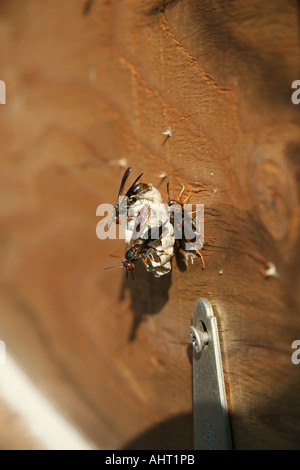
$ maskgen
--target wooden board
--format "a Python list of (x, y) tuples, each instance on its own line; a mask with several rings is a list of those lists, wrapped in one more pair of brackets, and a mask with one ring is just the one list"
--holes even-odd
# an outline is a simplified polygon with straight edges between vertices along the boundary
[(43, 450), (44, 448), (37, 439), (28, 429), (26, 424), (17, 414), (12, 412), (7, 408), (7, 403), (0, 401), (0, 449), (3, 450), (9, 449), (12, 450), (17, 450), (21, 449), (28, 450)]
[[(0, 178), (0, 273), (1, 279), (0, 338), (33, 380), (81, 430), (101, 448), (189, 449), (193, 447), (192, 417), (190, 324), (197, 297), (208, 297), (218, 318), (234, 448), (298, 448), (300, 443), (299, 368), (291, 362), (291, 342), (300, 338), (299, 255), (299, 194), (300, 108), (291, 103), (291, 83), (300, 78), (299, 7), (297, 1), (263, 1), (129, 0), (61, 0), (41, 1), (4, 0), (0, 1), (0, 78), (7, 86), (6, 104), (0, 106), (1, 169)], [(177, 196), (183, 183), (193, 203), (205, 203), (205, 271), (198, 261), (184, 271), (174, 258), (172, 274), (156, 280), (140, 266), (136, 270), (135, 281), (126, 280), (123, 270), (103, 270), (112, 263), (110, 252), (123, 257), (125, 244), (120, 240), (99, 240), (96, 236), (96, 207), (102, 202), (114, 202), (124, 169), (118, 162), (121, 158), (133, 167), (134, 176), (144, 171), (143, 179), (159, 188), (167, 202), (166, 184), (169, 180), (172, 196)], [(276, 267), (275, 276), (265, 276), (270, 262)], [(167, 139), (163, 133), (171, 127), (172, 136)]]

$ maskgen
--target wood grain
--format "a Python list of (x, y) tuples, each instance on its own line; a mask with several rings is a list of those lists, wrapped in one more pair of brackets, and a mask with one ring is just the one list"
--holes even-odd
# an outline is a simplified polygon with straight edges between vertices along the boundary
[[(0, 179), (0, 269), (1, 283), (0, 334), (10, 351), (40, 388), (101, 448), (193, 448), (189, 326), (197, 297), (208, 297), (218, 318), (232, 430), (235, 448), (299, 448), (300, 438), (299, 367), (291, 363), (291, 341), (300, 339), (299, 256), (299, 192), (300, 108), (291, 103), (291, 85), (300, 73), (299, 8), (297, 1), (261, 1), (131, 0), (59, 0), (44, 1), (1, 0), (0, 4), (1, 76), (7, 87), (7, 104), (0, 107), (1, 168)], [(166, 181), (170, 182), (172, 195), (178, 195), (182, 182), (191, 194), (191, 203), (205, 203), (205, 271), (199, 261), (185, 270), (174, 260), (171, 275), (155, 280), (139, 266), (133, 283), (121, 270), (102, 270), (112, 264), (109, 252), (123, 257), (124, 242), (112, 240), (97, 240), (95, 209), (101, 202), (114, 202), (124, 169), (114, 163), (123, 157), (137, 174), (144, 171), (144, 180), (158, 186), (166, 200)], [(274, 263), (278, 277), (264, 276), (269, 263)], [(166, 140), (163, 134), (170, 126), (173, 135)]]

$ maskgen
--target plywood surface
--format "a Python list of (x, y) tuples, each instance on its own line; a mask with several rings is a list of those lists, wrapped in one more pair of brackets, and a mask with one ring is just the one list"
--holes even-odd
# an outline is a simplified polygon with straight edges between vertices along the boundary
[[(162, 2), (155, 0), (37, 1), (0, 1), (0, 77), (7, 85), (7, 104), (0, 107), (1, 168), (0, 177), (0, 336), (9, 350), (36, 383), (100, 448), (193, 448), (192, 424), (191, 355), (188, 331), (197, 297), (208, 297), (218, 318), (233, 439), (235, 448), (298, 448), (300, 443), (299, 369), (291, 362), (291, 342), (300, 338), (299, 299), (299, 208), (300, 108), (291, 103), (291, 85), (300, 72), (299, 9), (297, 1), (214, 1), (178, 0)], [(124, 241), (96, 239), (96, 209), (99, 203), (114, 202), (124, 169), (117, 161), (125, 158), (136, 176), (143, 171), (145, 181), (158, 186), (167, 202), (166, 181), (175, 197), (184, 183), (193, 203), (205, 203), (205, 271), (198, 262), (184, 270), (174, 258), (172, 274), (156, 280), (140, 266), (132, 282), (122, 270), (103, 271), (113, 263), (109, 254), (124, 256)], [(275, 276), (265, 276), (270, 262), (276, 268)], [(173, 135), (166, 139), (163, 133), (170, 127)]]

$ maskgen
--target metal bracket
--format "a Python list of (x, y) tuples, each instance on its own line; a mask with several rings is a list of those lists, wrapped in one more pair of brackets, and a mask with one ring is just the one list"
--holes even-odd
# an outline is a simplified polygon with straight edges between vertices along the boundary
[(191, 341), (193, 345), (193, 385), (194, 429), (195, 449), (200, 450), (208, 449), (212, 450), (217, 449), (231, 449), (232, 447), (226, 395), (218, 330), (216, 317), (214, 316), (212, 307), (209, 301), (205, 298), (201, 298), (197, 300), (193, 315), (193, 324), (190, 329)]

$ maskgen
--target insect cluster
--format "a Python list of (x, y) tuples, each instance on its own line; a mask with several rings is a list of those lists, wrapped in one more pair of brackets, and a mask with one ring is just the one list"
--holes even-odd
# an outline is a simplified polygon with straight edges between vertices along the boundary
[[(171, 259), (174, 254), (174, 247), (176, 243), (182, 248), (184, 248), (185, 239), (175, 240), (174, 229), (179, 220), (183, 220), (183, 207), (184, 203), (180, 200), (181, 194), (178, 200), (173, 200), (169, 198), (168, 204), (163, 204), (160, 192), (150, 184), (145, 184), (140, 181), (143, 173), (139, 175), (129, 188), (124, 195), (122, 195), (126, 182), (132, 169), (130, 166), (124, 173), (119, 190), (118, 199), (114, 207), (113, 217), (110, 223), (120, 224), (121, 222), (125, 222), (125, 239), (127, 243), (127, 247), (122, 264), (106, 268), (124, 267), (126, 270), (126, 275), (134, 270), (136, 261), (141, 260), (145, 266), (146, 270), (153, 273), (156, 278), (171, 272)], [(186, 252), (186, 260), (194, 258), (198, 254), (201, 258), (204, 268), (204, 262), (201, 254), (197, 250), (194, 252)], [(180, 212), (180, 218), (176, 217), (176, 213)], [(193, 227), (193, 220), (191, 217), (191, 223)], [(184, 225), (184, 221), (179, 223)]]

